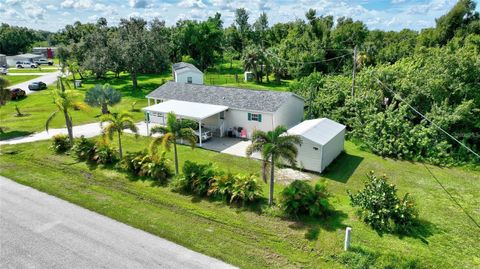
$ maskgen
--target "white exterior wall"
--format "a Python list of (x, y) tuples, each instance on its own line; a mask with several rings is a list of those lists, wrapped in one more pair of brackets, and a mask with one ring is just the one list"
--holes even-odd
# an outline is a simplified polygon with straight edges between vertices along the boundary
[[(298, 149), (298, 154), (296, 159), (297, 161), (297, 167), (303, 169), (311, 171), (320, 172), (322, 171), (322, 146), (306, 138), (302, 137), (302, 145), (297, 147)], [(316, 146), (317, 150), (314, 149)]]
[(203, 73), (195, 71), (190, 70), (186, 70), (186, 71), (179, 72), (175, 72), (175, 82), (186, 83), (188, 83), (188, 77), (192, 77), (192, 84), (204, 84), (204, 82)]
[[(268, 131), (272, 130), (273, 122), (273, 114), (269, 113), (265, 113), (253, 111), (249, 111), (233, 109), (229, 109), (225, 114), (225, 131), (227, 131), (231, 128), (236, 127), (243, 127), (247, 132), (247, 137), (250, 138), (254, 130)], [(254, 121), (248, 121), (248, 113), (262, 114), (262, 122)]]
[(326, 144), (323, 146), (322, 159), (322, 165), (321, 170), (320, 172), (324, 170), (344, 149), (344, 144), (345, 128), (343, 131), (339, 133)]
[(293, 96), (277, 110), (274, 115), (274, 122), (275, 126), (283, 125), (289, 128), (294, 126), (303, 121), (304, 113), (304, 101), (297, 97)]

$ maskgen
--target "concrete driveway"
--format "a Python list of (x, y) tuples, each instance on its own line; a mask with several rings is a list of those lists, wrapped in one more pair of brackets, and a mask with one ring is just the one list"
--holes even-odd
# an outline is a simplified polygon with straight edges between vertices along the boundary
[[(13, 85), (9, 88), (19, 88), (25, 91), (27, 95), (30, 94), (35, 93), (35, 91), (31, 91), (28, 89), (28, 85), (33, 82), (37, 81), (41, 81), (48, 85), (54, 83), (57, 79), (57, 77), (62, 73), (59, 71), (55, 71), (57, 72), (43, 73), (42, 72), (42, 76), (36, 78), (31, 80), (14, 85)], [(29, 75), (25, 73), (21, 75)], [(8, 74), (6, 77), (8, 78)]]
[(181, 246), (116, 221), (28, 187), (16, 183), (6, 178), (0, 176), (0, 268), (235, 268), (218, 260), (190, 250)]

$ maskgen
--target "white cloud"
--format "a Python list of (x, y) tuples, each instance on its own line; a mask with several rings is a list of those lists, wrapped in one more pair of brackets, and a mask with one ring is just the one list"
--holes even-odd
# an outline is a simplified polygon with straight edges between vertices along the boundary
[(27, 17), (34, 20), (34, 21), (43, 20), (46, 13), (46, 10), (40, 6), (32, 2), (28, 1), (22, 3), (22, 7)]
[(23, 1), (21, 0), (6, 0), (5, 3), (6, 4), (10, 6), (13, 6), (21, 3)]
[(93, 7), (94, 5), (94, 3), (90, 0), (65, 0), (61, 3), (61, 7), (67, 9), (89, 9)]
[(129, 0), (129, 6), (133, 8), (145, 8), (149, 6), (148, 1), (146, 0)]
[(206, 4), (203, 3), (202, 0), (181, 0), (178, 4), (179, 7), (188, 8), (196, 8), (201, 9), (206, 8)]

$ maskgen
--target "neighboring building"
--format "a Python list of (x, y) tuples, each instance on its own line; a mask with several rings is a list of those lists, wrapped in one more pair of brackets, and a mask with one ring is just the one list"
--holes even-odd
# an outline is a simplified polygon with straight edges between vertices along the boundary
[[(269, 131), (282, 124), (288, 128), (294, 126), (303, 120), (304, 108), (304, 99), (290, 92), (265, 91), (213, 86), (171, 82), (171, 81), (164, 84), (146, 96), (150, 107), (145, 108), (147, 121), (153, 123), (163, 123), (165, 113), (174, 112), (181, 118), (188, 118), (198, 121), (206, 127), (214, 131), (217, 136), (232, 135), (250, 138), (254, 130)], [(212, 114), (205, 114), (204, 111), (213, 111)], [(155, 105), (150, 106), (152, 100)]]
[(56, 52), (57, 48), (55, 47), (35, 47), (32, 49), (32, 53), (35, 54), (43, 55), (45, 58), (49, 58), (50, 59), (55, 57)]
[(181, 62), (172, 65), (172, 72), (173, 78), (175, 82), (193, 84), (204, 84), (203, 72), (193, 65), (189, 63)]
[(26, 61), (33, 62), (36, 60), (44, 58), (46, 58), (42, 55), (28, 53), (26, 54), (21, 54), (13, 56), (7, 56), (7, 65), (11, 66), (15, 66), (16, 62), (19, 61)]
[(6, 55), (2, 54), (0, 54), (0, 66), (7, 65), (7, 60)]
[(341, 124), (326, 118), (307, 120), (289, 129), (287, 133), (291, 135), (299, 135), (302, 139), (302, 145), (298, 147), (297, 163), (298, 167), (308, 170), (318, 172), (322, 172), (344, 149), (345, 126)]

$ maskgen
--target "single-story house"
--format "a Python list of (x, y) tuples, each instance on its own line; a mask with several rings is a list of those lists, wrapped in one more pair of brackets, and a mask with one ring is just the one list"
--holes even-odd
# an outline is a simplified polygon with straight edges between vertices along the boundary
[[(296, 94), (289, 92), (266, 91), (193, 84), (179, 83), (169, 81), (147, 95), (149, 107), (143, 108), (146, 114), (146, 123), (152, 123), (163, 124), (165, 120), (165, 114), (172, 111), (180, 118), (186, 118), (199, 122), (199, 127), (207, 128), (218, 136), (230, 136), (250, 138), (255, 130), (269, 131), (275, 129), (278, 125), (283, 125), (289, 128), (298, 124), (303, 120), (304, 108), (304, 100)], [(202, 134), (201, 129), (198, 134)]]
[(32, 53), (35, 54), (43, 55), (46, 58), (54, 58), (57, 48), (55, 47), (33, 47), (32, 49)]
[(172, 73), (174, 81), (179, 83), (200, 84), (204, 84), (204, 81), (203, 72), (193, 65), (189, 63), (181, 62), (172, 65)]
[(10, 66), (15, 66), (16, 62), (19, 61), (24, 61), (33, 62), (40, 59), (45, 58), (43, 55), (27, 53), (25, 54), (21, 54), (13, 56), (7, 56), (7, 64)]
[(302, 139), (302, 144), (298, 147), (297, 164), (300, 168), (321, 173), (344, 149), (344, 141), (346, 126), (326, 118), (322, 118), (318, 119), (306, 120), (289, 129), (287, 133), (293, 135), (299, 135)]

